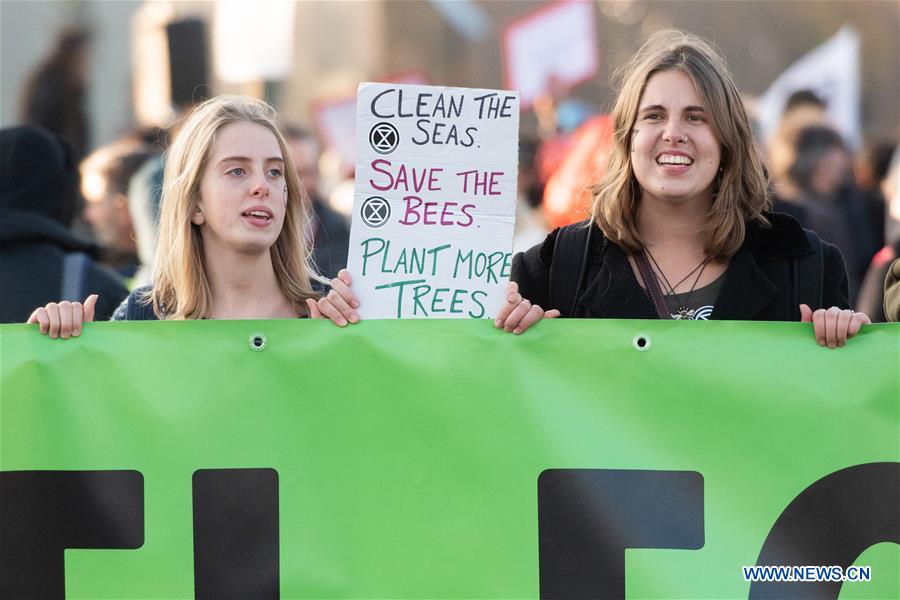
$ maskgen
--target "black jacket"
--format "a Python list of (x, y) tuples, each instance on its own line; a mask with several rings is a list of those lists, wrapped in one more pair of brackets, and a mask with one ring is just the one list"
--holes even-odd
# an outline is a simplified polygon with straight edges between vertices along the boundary
[[(153, 288), (152, 286), (145, 286), (133, 290), (129, 296), (123, 301), (115, 311), (111, 319), (115, 321), (125, 320), (129, 321), (134, 320), (159, 320), (153, 309), (150, 299), (150, 294)], [(327, 287), (317, 281), (310, 281), (314, 291), (324, 294)]]
[[(75, 236), (68, 227), (75, 207), (78, 187), (77, 167), (64, 144), (49, 132), (33, 126), (21, 126), (0, 131), (0, 291), (0, 323), (24, 322), (35, 308), (61, 299), (65, 255), (78, 252), (95, 258), (99, 251), (97, 247)], [(128, 292), (118, 276), (110, 269), (90, 260), (81, 272), (81, 294), (98, 293), (99, 297), (95, 310), (96, 320), (108, 319), (115, 308)]]
[[(774, 213), (767, 215), (772, 227), (765, 227), (757, 223), (748, 224), (745, 242), (731, 260), (711, 318), (723, 320), (799, 321), (799, 309), (793, 305), (792, 263), (813, 252), (805, 233), (798, 223), (789, 216)], [(602, 253), (604, 236), (596, 225), (591, 225), (586, 271), (582, 286), (578, 292), (573, 317), (586, 318), (658, 319), (653, 303), (637, 280), (623, 250), (613, 243), (607, 242)], [(555, 306), (550, 303), (549, 275), (558, 229), (541, 244), (515, 256), (512, 267), (512, 280), (517, 282), (524, 297), (546, 309), (558, 309), (566, 311), (568, 307)], [(847, 275), (840, 253), (832, 244), (823, 243), (822, 296), (821, 307), (849, 308)], [(801, 278), (819, 277), (810, 268), (798, 273)], [(813, 311), (821, 306), (812, 306)]]

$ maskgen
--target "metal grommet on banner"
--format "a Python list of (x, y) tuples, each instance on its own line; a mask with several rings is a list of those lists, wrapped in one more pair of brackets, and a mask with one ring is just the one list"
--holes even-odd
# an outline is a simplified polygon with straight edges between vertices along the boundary
[(651, 338), (645, 334), (639, 333), (634, 337), (633, 342), (633, 346), (637, 351), (642, 352), (649, 350), (651, 346)]
[(261, 333), (255, 333), (250, 336), (249, 341), (250, 348), (255, 351), (261, 351), (265, 349), (267, 343), (267, 339), (265, 335)]

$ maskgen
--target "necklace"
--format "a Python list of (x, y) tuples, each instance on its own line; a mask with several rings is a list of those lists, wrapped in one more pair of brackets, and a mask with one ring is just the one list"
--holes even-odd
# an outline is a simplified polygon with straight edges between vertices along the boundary
[(679, 320), (692, 319), (696, 310), (687, 308), (690, 302), (690, 299), (706, 267), (710, 261), (709, 257), (706, 257), (684, 277), (673, 286), (668, 280), (664, 272), (648, 248), (644, 247), (645, 252), (662, 278), (667, 288), (666, 293), (676, 298), (678, 294), (675, 289), (690, 278), (694, 273), (698, 273), (684, 300), (678, 308), (673, 316), (674, 319)]

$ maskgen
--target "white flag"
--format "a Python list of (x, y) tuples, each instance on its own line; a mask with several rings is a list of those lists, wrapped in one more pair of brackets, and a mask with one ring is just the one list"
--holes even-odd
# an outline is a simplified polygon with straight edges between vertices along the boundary
[(826, 102), (828, 116), (834, 125), (854, 148), (859, 146), (861, 136), (860, 115), (860, 68), (859, 64), (860, 42), (858, 34), (851, 27), (845, 26), (830, 39), (796, 61), (781, 74), (761, 97), (759, 104), (759, 121), (766, 140), (776, 131), (788, 97), (794, 92), (806, 89), (811, 90)]

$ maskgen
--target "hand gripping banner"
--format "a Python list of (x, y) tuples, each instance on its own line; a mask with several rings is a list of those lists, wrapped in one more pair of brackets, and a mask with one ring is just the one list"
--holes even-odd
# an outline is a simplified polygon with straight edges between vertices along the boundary
[(2, 379), (0, 423), (0, 597), (139, 598), (675, 598), (885, 598), (900, 591), (900, 325), (868, 326), (842, 350), (817, 347), (808, 325), (778, 323), (548, 320), (521, 337), (502, 333), (483, 321), (368, 321), (341, 331), (327, 322), (293, 321), (89, 323), (80, 339), (50, 341), (28, 325), (0, 327)]

